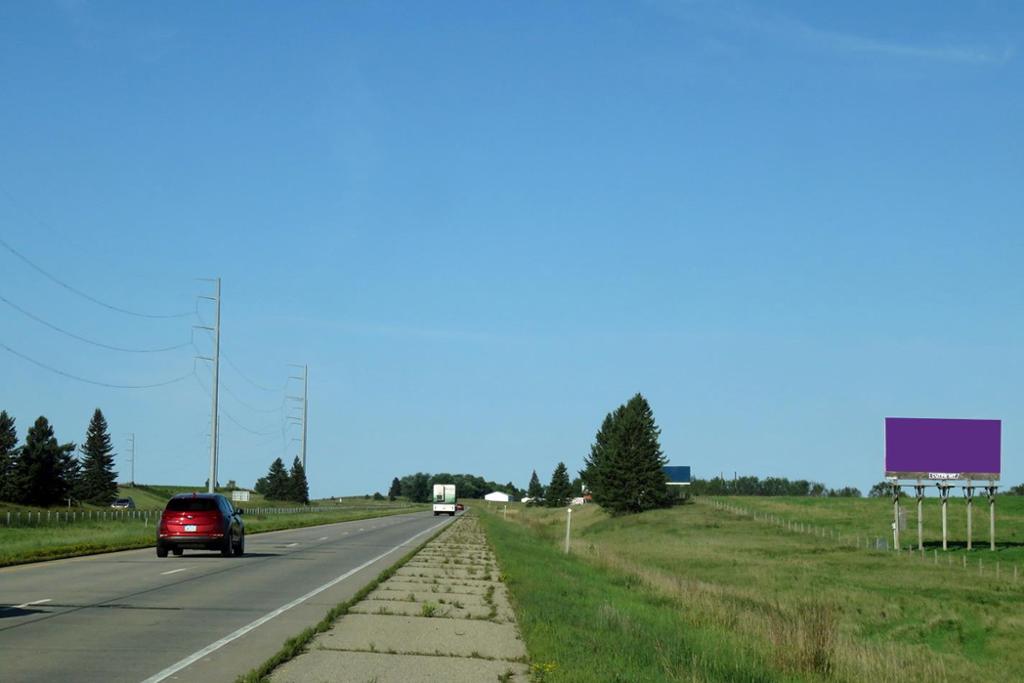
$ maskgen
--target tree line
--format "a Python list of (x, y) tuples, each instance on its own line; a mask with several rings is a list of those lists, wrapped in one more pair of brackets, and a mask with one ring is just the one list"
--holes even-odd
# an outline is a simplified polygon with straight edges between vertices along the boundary
[(388, 493), (389, 499), (394, 500), (398, 497), (404, 497), (413, 502), (428, 503), (432, 501), (433, 485), (438, 484), (455, 484), (458, 498), (481, 499), (488, 493), (496, 491), (504, 492), (514, 497), (521, 497), (526, 493), (511, 482), (501, 484), (486, 480), (478, 475), (441, 473), (433, 474), (418, 472), (417, 473), (393, 478)]
[(279, 456), (271, 464), (267, 475), (258, 479), (253, 490), (269, 499), (280, 501), (290, 501), (308, 505), (309, 499), (308, 483), (304, 468), (298, 456), (296, 456), (289, 472), (285, 467), (283, 461)]
[(793, 480), (783, 477), (768, 477), (761, 479), (756, 476), (741, 476), (730, 480), (720, 477), (709, 479), (693, 478), (689, 490), (694, 495), (780, 496), (841, 497), (862, 497), (861, 491), (854, 487), (844, 487), (837, 489), (829, 489), (823, 483), (801, 479)]
[(71, 501), (108, 506), (117, 496), (117, 473), (114, 469), (114, 454), (106, 420), (98, 407), (89, 422), (84, 445), (80, 448), (74, 443), (60, 443), (51, 424), (45, 416), (40, 416), (28, 430), (23, 444), (19, 446), (15, 421), (6, 411), (0, 411), (0, 500), (17, 504), (45, 507), (53, 505), (67, 504)]

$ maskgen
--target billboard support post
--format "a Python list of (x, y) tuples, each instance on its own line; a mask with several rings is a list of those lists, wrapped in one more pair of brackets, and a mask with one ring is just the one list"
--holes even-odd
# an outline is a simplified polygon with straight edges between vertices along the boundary
[(967, 549), (968, 551), (972, 550), (972, 532), (973, 528), (972, 519), (972, 515), (974, 487), (969, 479), (967, 485), (963, 486), (964, 494), (966, 502), (967, 524)]
[(995, 510), (996, 492), (998, 487), (990, 482), (986, 489), (988, 497), (990, 509), (990, 551), (995, 551)]
[(941, 504), (942, 530), (942, 547), (945, 552), (947, 549), (948, 530), (947, 519), (947, 513), (949, 490), (953, 486), (947, 483), (939, 483), (937, 486), (939, 492)]
[(923, 551), (923, 515), (922, 517), (924, 494), (924, 486), (919, 480), (915, 486), (917, 505), (917, 523), (918, 549)]
[(899, 526), (900, 518), (899, 501), (901, 490), (899, 483), (892, 483), (892, 492), (894, 508), (894, 524), (893, 528), (894, 532), (894, 544), (898, 552), (900, 547)]

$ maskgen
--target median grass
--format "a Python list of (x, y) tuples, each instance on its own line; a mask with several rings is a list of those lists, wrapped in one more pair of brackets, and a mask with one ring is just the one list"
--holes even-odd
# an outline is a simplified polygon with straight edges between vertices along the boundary
[[(616, 518), (591, 505), (574, 511), (572, 555), (561, 553), (566, 511), (511, 507), (507, 515), (481, 515), (508, 583), (527, 647), (541, 680), (764, 681), (910, 681), (1003, 679), (1024, 681), (1024, 661), (1017, 655), (1024, 644), (1024, 577), (1015, 584), (1010, 573), (1019, 548), (1007, 544), (999, 552), (973, 551), (967, 570), (915, 554), (873, 551), (842, 546), (829, 538), (797, 533), (704, 503)], [(733, 499), (734, 504), (793, 505), (792, 512), (840, 524), (859, 519), (877, 528), (885, 523), (885, 508), (876, 501), (812, 500)], [(1005, 504), (1007, 534), (1016, 528), (1014, 503)], [(998, 556), (1004, 571), (998, 580), (991, 569)], [(977, 557), (985, 561), (985, 571), (977, 571)]]
[[(155, 518), (106, 521), (79, 521), (67, 524), (55, 524), (36, 527), (0, 527), (0, 566), (4, 566), (106, 552), (155, 546)], [(414, 512), (427, 509), (426, 505), (399, 505), (359, 501), (350, 506), (340, 505), (329, 511), (281, 514), (245, 515), (244, 520), (247, 534), (356, 520)]]

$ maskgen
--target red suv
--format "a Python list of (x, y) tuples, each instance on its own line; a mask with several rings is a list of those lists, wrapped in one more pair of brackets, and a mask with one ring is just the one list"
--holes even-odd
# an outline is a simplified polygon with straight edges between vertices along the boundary
[(179, 494), (171, 498), (161, 516), (157, 532), (157, 557), (167, 557), (169, 550), (178, 556), (182, 555), (185, 548), (219, 550), (223, 556), (241, 556), (244, 552), (244, 527), (241, 517), (243, 511), (236, 508), (221, 494)]

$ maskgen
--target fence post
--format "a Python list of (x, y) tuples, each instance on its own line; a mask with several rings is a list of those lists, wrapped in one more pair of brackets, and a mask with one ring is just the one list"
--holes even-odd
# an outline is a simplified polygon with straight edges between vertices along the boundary
[(567, 555), (570, 551), (570, 537), (571, 521), (572, 507), (567, 508), (567, 519), (565, 541), (565, 552)]

